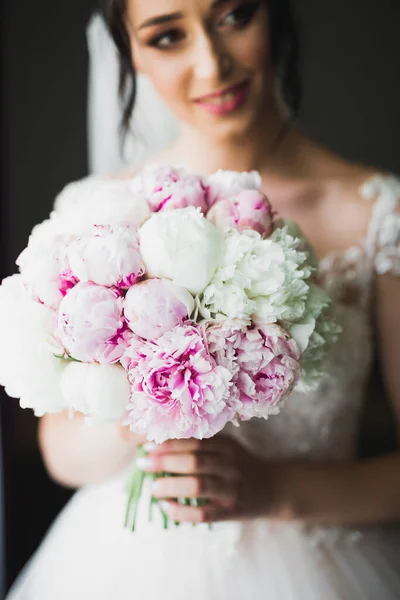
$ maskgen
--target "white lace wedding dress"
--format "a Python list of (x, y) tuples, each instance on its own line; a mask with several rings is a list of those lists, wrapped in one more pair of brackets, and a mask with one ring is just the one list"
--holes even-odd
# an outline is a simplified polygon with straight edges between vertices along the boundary
[[(311, 527), (300, 524), (280, 523), (263, 520), (217, 524), (212, 527), (187, 525), (163, 531), (159, 523), (148, 524), (146, 510), (142, 513), (137, 532), (133, 534), (123, 527), (126, 496), (127, 472), (100, 484), (88, 486), (79, 490), (58, 518), (41, 546), (21, 574), (7, 600), (341, 600), (398, 600), (400, 596), (400, 528), (379, 526), (357, 529)], [(329, 370), (317, 393), (293, 394), (280, 414), (266, 421), (255, 419), (232, 431), (233, 435), (255, 453), (266, 458), (293, 458), (312, 461), (349, 461), (355, 457), (360, 414), (372, 358), (373, 340), (371, 295), (374, 272), (390, 272), (400, 277), (400, 181), (393, 177), (374, 177), (359, 190), (366, 202), (374, 202), (368, 235), (359, 245), (339, 254), (327, 257), (320, 266), (321, 282), (338, 302), (343, 333), (332, 354)]]

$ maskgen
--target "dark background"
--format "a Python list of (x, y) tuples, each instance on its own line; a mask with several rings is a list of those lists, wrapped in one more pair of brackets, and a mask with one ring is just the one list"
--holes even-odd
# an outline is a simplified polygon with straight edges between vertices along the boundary
[[(2, 9), (3, 46), (2, 61), (2, 185), (1, 208), (1, 277), (14, 273), (14, 260), (25, 245), (33, 225), (47, 217), (56, 193), (69, 181), (87, 174), (86, 125), (87, 58), (85, 27), (92, 11), (99, 3), (88, 0), (3, 0)], [(295, 4), (299, 18), (303, 52), (304, 103), (300, 121), (301, 127), (313, 137), (345, 156), (384, 169), (400, 173), (400, 35), (400, 0), (297, 0)], [(5, 457), (7, 571), (9, 584), (39, 542), (46, 529), (70, 493), (51, 483), (44, 471), (37, 448), (35, 419), (29, 412), (20, 410), (16, 401), (8, 398), (1, 391), (2, 440)], [(392, 444), (389, 412), (372, 410), (380, 387), (371, 387), (371, 396), (360, 438), (360, 454), (372, 454), (384, 451)], [(379, 377), (375, 377), (374, 385), (379, 386)]]

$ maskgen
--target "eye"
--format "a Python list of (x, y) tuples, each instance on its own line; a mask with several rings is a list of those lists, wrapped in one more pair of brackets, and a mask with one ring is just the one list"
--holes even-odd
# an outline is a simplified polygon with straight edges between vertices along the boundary
[(171, 48), (184, 38), (184, 33), (177, 29), (171, 29), (160, 34), (153, 38), (149, 41), (148, 45), (156, 48), (165, 49)]
[(260, 6), (260, 1), (255, 3), (247, 3), (240, 6), (231, 12), (221, 21), (220, 25), (225, 25), (237, 27), (245, 27), (253, 18)]

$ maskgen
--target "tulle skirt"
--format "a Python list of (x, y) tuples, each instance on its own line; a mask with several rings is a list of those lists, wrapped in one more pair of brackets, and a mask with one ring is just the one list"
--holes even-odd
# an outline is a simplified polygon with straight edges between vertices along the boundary
[(136, 531), (132, 533), (123, 526), (127, 495), (126, 484), (127, 478), (125, 474), (99, 485), (89, 486), (77, 492), (58, 518), (41, 546), (22, 572), (6, 600), (296, 600), (400, 600), (400, 532), (394, 528), (352, 531), (335, 529), (310, 529), (298, 524), (279, 523), (262, 519), (243, 523), (236, 522), (193, 526), (187, 524), (164, 530), (157, 518), (149, 524), (147, 508), (142, 506)]

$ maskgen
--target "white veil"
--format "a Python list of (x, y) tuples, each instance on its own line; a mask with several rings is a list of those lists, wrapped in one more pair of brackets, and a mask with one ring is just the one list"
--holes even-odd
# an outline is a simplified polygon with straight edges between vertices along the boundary
[(173, 141), (177, 137), (178, 127), (177, 121), (156, 93), (150, 81), (142, 75), (137, 76), (137, 93), (131, 128), (133, 133), (128, 134), (123, 157), (121, 155), (119, 134), (118, 130), (121, 117), (121, 108), (118, 97), (119, 67), (117, 51), (103, 19), (98, 13), (91, 18), (87, 28), (87, 35), (89, 55), (88, 123), (88, 148), (90, 173), (97, 175), (102, 175), (129, 167), (138, 166), (150, 157)]

